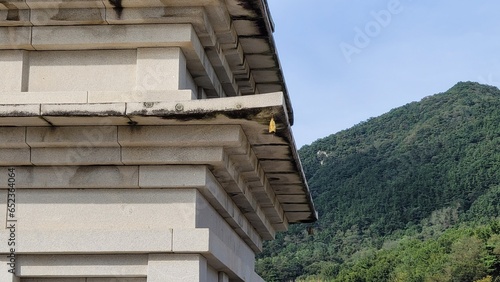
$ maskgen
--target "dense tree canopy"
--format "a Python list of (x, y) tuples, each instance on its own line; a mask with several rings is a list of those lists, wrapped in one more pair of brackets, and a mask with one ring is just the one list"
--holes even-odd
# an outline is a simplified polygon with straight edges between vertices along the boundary
[(297, 225), (267, 244), (257, 263), (257, 270), (267, 281), (291, 281), (297, 278), (330, 281), (499, 281), (500, 257), (500, 233), (498, 221), (500, 210), (500, 93), (497, 88), (470, 82), (461, 82), (446, 92), (427, 97), (421, 101), (408, 104), (377, 117), (303, 147), (299, 152), (320, 217), (319, 221), (312, 225), (314, 232), (306, 232), (310, 226)]

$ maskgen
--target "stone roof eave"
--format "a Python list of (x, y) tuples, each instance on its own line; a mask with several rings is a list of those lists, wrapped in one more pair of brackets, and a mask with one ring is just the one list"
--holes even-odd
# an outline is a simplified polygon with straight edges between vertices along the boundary
[[(284, 199), (280, 204), (289, 223), (308, 222), (314, 222), (318, 218), (297, 152), (289, 121), (286, 98), (282, 92), (266, 94), (201, 100), (192, 100), (176, 102), (128, 102), (100, 103), (90, 104), (86, 103), (50, 104), (8, 104), (0, 105), (0, 126), (72, 126), (95, 125), (141, 126), (154, 125), (240, 125), (263, 168), (270, 185), (278, 197)], [(277, 133), (269, 133), (268, 126), (272, 117), (276, 121)], [(293, 194), (303, 200), (287, 202), (288, 194)], [(279, 170), (280, 166), (290, 168)], [(290, 189), (296, 189), (291, 193)]]

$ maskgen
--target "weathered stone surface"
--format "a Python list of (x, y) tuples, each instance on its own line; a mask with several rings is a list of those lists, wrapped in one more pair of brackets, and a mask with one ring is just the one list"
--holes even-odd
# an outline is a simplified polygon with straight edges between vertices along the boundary
[(20, 282), (146, 282), (146, 278), (22, 278)]
[(7, 255), (1, 255), (0, 258), (0, 281), (4, 282), (21, 282), (20, 277), (16, 276), (16, 275), (9, 272), (12, 268), (8, 263), (10, 263), (10, 258), (7, 257)]
[(193, 125), (189, 126), (152, 126), (130, 127), (119, 127), (118, 140), (121, 146), (127, 146), (142, 147), (151, 146), (179, 146), (186, 147), (190, 146), (207, 147), (221, 146), (228, 147), (236, 147), (240, 146), (244, 136), (240, 126), (236, 125)]
[(55, 103), (59, 104), (80, 103), (87, 103), (87, 92), (83, 91), (72, 91), (69, 93), (65, 93), (64, 95), (60, 92), (0, 92), (0, 100), (2, 104), (9, 104), (13, 105), (20, 104), (48, 104)]
[(0, 148), (28, 148), (28, 145), (26, 143), (26, 127), (0, 127)]
[(219, 147), (207, 147), (205, 148), (195, 147), (122, 147), (122, 163), (129, 165), (133, 165), (138, 164), (142, 165), (155, 164), (209, 164), (215, 162), (219, 162), (222, 160), (223, 154), (222, 156), (223, 149)]
[(55, 1), (49, 0), (24, 0), (28, 6), (32, 9), (36, 9), (65, 8), (100, 8), (104, 7), (103, 2), (98, 0), (59, 0)]
[(285, 194), (283, 195), (278, 195), (277, 198), (280, 203), (285, 204), (294, 203), (294, 204), (298, 203), (302, 203), (306, 202), (306, 198), (305, 195), (297, 194), (299, 195), (293, 195)]
[(21, 278), (20, 282), (86, 282), (86, 278)]
[(34, 50), (31, 44), (32, 32), (32, 27), (0, 27), (0, 50), (5, 49), (15, 49)]
[(28, 127), (26, 133), (26, 143), (31, 147), (43, 148), (46, 147), (74, 147), (79, 148), (102, 147), (118, 147), (119, 145), (117, 141), (117, 126), (76, 126), (74, 127)]
[[(51, 124), (46, 120), (40, 116), (35, 116), (31, 117), (27, 116), (19, 117), (8, 117), (2, 116), (2, 111), (12, 109), (11, 105), (0, 105), (0, 126), (50, 126)], [(34, 108), (37, 113), (39, 115), (40, 109), (40, 105), (17, 105), (16, 110), (25, 109), (29, 111)], [(26, 112), (22, 112), (22, 114), (30, 114)], [(8, 113), (12, 115), (12, 112)]]
[(210, 230), (207, 228), (198, 228), (194, 229), (173, 229), (173, 234), (172, 251), (179, 253), (207, 253), (211, 251), (210, 247)]
[(203, 201), (199, 202), (196, 208), (197, 211), (201, 211), (210, 205), (234, 228), (238, 228), (241, 232), (239, 234), (256, 253), (262, 251), (262, 239), (241, 212), (217, 181), (217, 180), (205, 166), (198, 166), (190, 165), (186, 166), (174, 165), (167, 165), (165, 166), (139, 166), (140, 174), (139, 184), (141, 188), (185, 188), (196, 187), (203, 196), (210, 204)]
[[(74, 51), (39, 51), (30, 53), (29, 90), (33, 92), (80, 91), (130, 91), (135, 89), (137, 51), (133, 50), (76, 50)], [(71, 93), (56, 93), (62, 101), (70, 97), (76, 95)], [(75, 37), (85, 40), (84, 36), (78, 34), (78, 30), (75, 30), (76, 33), (66, 36)], [(56, 31), (59, 27), (42, 27)], [(54, 40), (63, 40), (56, 37), (48, 37)], [(87, 101), (85, 92), (85, 101), (76, 103), (86, 103)]]
[[(31, 121), (33, 118), (38, 120), (41, 113), (40, 104), (28, 104), (30, 105), (22, 104), (12, 104), (14, 105), (6, 104), (0, 104), (0, 112), (1, 122), (7, 118), (12, 118), (11, 120), (15, 119), (16, 123), (12, 123), (12, 126), (25, 126), (24, 120), (27, 119)], [(34, 123), (35, 127), (39, 125), (38, 123)], [(44, 124), (47, 125), (47, 123)]]
[[(31, 9), (31, 23), (38, 26), (41, 25), (74, 25), (97, 24), (106, 24), (105, 15), (105, 10), (102, 1), (100, 7), (90, 8), (77, 8), (65, 7), (64, 2), (63, 1), (61, 7), (55, 7), (51, 9)], [(98, 3), (99, 1), (88, 1)]]
[(35, 255), (18, 255), (19, 268), (17, 273), (22, 276), (54, 277), (60, 276), (67, 277), (104, 277), (112, 275), (118, 279), (123, 279), (117, 277), (138, 277), (145, 276), (147, 273), (148, 255), (145, 254), (123, 255)]
[(290, 159), (293, 155), (292, 154), (289, 146), (283, 145), (273, 145), (265, 146), (267, 145), (263, 145), (259, 146), (254, 146), (253, 148), (256, 155), (259, 159), (267, 159), (282, 160), (286, 160)]
[(300, 222), (300, 220), (305, 220), (303, 221), (310, 220), (311, 214), (307, 212), (288, 212), (287, 211), (286, 216), (289, 222)]
[[(106, 234), (106, 230), (124, 231), (129, 230), (152, 230), (165, 231), (172, 228), (194, 228), (196, 212), (195, 199), (197, 191), (193, 189), (17, 189), (16, 194), (16, 203), (20, 207), (16, 214), (19, 219), (19, 235), (24, 232), (39, 231), (71, 231), (100, 230)], [(53, 235), (57, 237), (57, 232)]]
[(2, 269), (6, 267), (1, 267), (3, 268), (0, 268), (3, 272), (4, 273), (0, 274), (0, 279), (1, 277), (2, 281), (11, 282), (21, 282), (20, 278), (6, 271), (9, 269)]
[[(27, 90), (28, 76), (28, 61), (27, 63), (28, 52), (23, 50), (0, 50), (0, 68), (2, 71), (2, 76), (0, 79), (0, 93), (5, 92), (19, 92)], [(4, 97), (0, 96), (0, 104), (4, 104)]]
[[(74, 116), (83, 116), (94, 117), (96, 116), (105, 117), (103, 122), (102, 118), (100, 123), (96, 123), (100, 125), (104, 125), (104, 121), (110, 116), (125, 116), (126, 104), (124, 103), (96, 103), (94, 104), (53, 104), (41, 105), (41, 115), (46, 116), (64, 117), (70, 119)], [(109, 124), (113, 124), (110, 121)]]
[(140, 171), (139, 186), (142, 188), (190, 188), (197, 187), (201, 188), (206, 186), (207, 174), (207, 170), (204, 166), (184, 165), (166, 165), (164, 166), (139, 166)]
[(175, 25), (159, 24), (154, 25), (117, 25), (73, 26), (39, 26), (33, 27), (33, 31), (32, 46), (38, 50), (47, 50), (53, 48), (71, 50), (94, 49), (129, 49), (143, 47), (163, 47), (184, 46), (191, 44), (192, 36), (192, 27), (188, 24), (179, 24)]
[(30, 150), (29, 148), (0, 148), (0, 166), (8, 166), (27, 165), (31, 165)]
[(167, 255), (159, 254), (149, 255), (147, 282), (181, 281), (192, 282), (207, 281), (207, 262), (205, 258), (200, 255), (192, 254), (173, 254)]
[(82, 147), (62, 148), (31, 148), (31, 163), (35, 165), (49, 165), (53, 166), (66, 165), (121, 165), (121, 153), (119, 147), (94, 147), (80, 146)]
[(307, 204), (283, 204), (283, 210), (286, 212), (307, 212), (309, 209), (310, 211), (310, 206)]
[(295, 172), (295, 168), (291, 162), (283, 160), (283, 161), (276, 160), (272, 160), (266, 161), (265, 159), (265, 161), (261, 161), (260, 164), (261, 164), (263, 169), (268, 173), (293, 173)]
[(139, 48), (137, 51), (137, 67), (136, 90), (143, 91), (166, 90), (176, 90), (180, 89), (195, 88), (191, 85), (189, 85), (192, 80), (188, 81), (188, 77), (189, 75), (186, 68), (186, 59), (179, 47), (172, 47), (170, 48)]
[(115, 109), (109, 109), (108, 116), (102, 115), (91, 116), (89, 112), (75, 112), (75, 116), (71, 116), (69, 112), (63, 112), (58, 116), (58, 111), (50, 112), (55, 116), (43, 116), (42, 118), (47, 121), (50, 125), (55, 126), (75, 126), (98, 125), (120, 125), (127, 126), (134, 123), (128, 117), (122, 116), (115, 112), (112, 111)]
[(229, 282), (229, 278), (227, 274), (223, 272), (219, 272), (218, 277), (219, 280), (217, 281), (222, 282)]
[(7, 9), (7, 10), (3, 7), (1, 7), (5, 9), (0, 9), (0, 26), (14, 27), (17, 26), (31, 26), (30, 17), (30, 12), (27, 7), (24, 1), (18, 0), (10, 0), (6, 6), (10, 6), (11, 9)]
[(145, 282), (148, 280), (145, 278), (87, 278), (86, 282)]
[(145, 278), (87, 278), (86, 282), (145, 282), (148, 280)]
[[(16, 188), (23, 188), (70, 189), (95, 188), (139, 188), (139, 168), (135, 166), (45, 166), (24, 166), (20, 167), (16, 167)], [(7, 188), (7, 174), (0, 173), (0, 188)], [(0, 171), (7, 171), (7, 167), (0, 167)]]
[(195, 91), (189, 90), (173, 90), (143, 91), (88, 91), (88, 103), (108, 103), (131, 102), (149, 102), (182, 101), (196, 99)]
[(18, 232), (16, 240), (19, 246), (15, 249), (18, 254), (43, 253), (58, 254), (93, 254), (126, 253), (162, 253), (169, 252), (173, 249), (171, 245), (172, 237), (171, 230), (148, 230), (146, 229), (130, 230), (108, 229), (110, 230), (90, 228), (71, 230), (39, 230), (32, 228), (33, 229), (23, 230)]
[[(242, 260), (242, 264), (253, 269), (255, 257), (254, 251), (235, 233), (230, 226), (208, 203), (201, 195), (198, 195), (197, 204), (196, 227), (209, 229), (211, 233), (210, 248), (212, 252), (215, 256), (230, 256), (220, 260), (222, 260), (226, 265), (232, 261)], [(219, 241), (224, 243), (223, 252), (220, 248)]]
[(219, 278), (218, 271), (214, 269), (214, 268), (209, 265), (207, 265), (207, 281), (210, 281), (219, 282)]

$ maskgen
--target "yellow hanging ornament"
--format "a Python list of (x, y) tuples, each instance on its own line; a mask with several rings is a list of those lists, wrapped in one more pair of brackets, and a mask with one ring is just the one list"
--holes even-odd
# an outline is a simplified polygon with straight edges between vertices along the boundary
[(275, 133), (276, 131), (276, 124), (273, 117), (272, 117), (269, 124), (269, 133)]

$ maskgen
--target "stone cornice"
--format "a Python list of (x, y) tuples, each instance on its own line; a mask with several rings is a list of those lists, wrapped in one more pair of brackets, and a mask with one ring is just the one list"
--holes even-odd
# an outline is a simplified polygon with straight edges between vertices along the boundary
[[(296, 150), (288, 120), (286, 107), (282, 93), (275, 93), (250, 96), (176, 102), (135, 102), (88, 104), (50, 104), (0, 105), (0, 126), (56, 126), (62, 130), (69, 126), (97, 125), (116, 126), (124, 132), (133, 132), (134, 128), (158, 126), (158, 130), (174, 130), (177, 125), (181, 131), (184, 126), (209, 125), (239, 125), (244, 133), (233, 146), (223, 143), (212, 142), (211, 151), (219, 146), (221, 153), (207, 151), (208, 155), (199, 155), (200, 151), (186, 151), (184, 155), (189, 158), (183, 162), (173, 157), (161, 158), (162, 154), (170, 154), (169, 148), (173, 149), (171, 153), (179, 154), (179, 150), (194, 150), (205, 147), (200, 143), (205, 141), (177, 140), (178, 144), (173, 143), (162, 137), (160, 144), (149, 144), (147, 134), (140, 137), (144, 141), (128, 139), (117, 139), (114, 146), (103, 146), (102, 150), (121, 150), (120, 159), (106, 163), (91, 159), (92, 164), (111, 165), (146, 165), (164, 164), (165, 159), (174, 164), (205, 164), (212, 165), (212, 171), (218, 180), (226, 185), (225, 190), (234, 196), (235, 201), (241, 209), (248, 211), (252, 210), (256, 217), (248, 219), (261, 229), (263, 238), (269, 239), (274, 236), (265, 219), (258, 214), (264, 213), (276, 230), (285, 230), (287, 222), (313, 222), (317, 217)], [(268, 126), (272, 117), (276, 121), (277, 133), (268, 133)], [(157, 152), (140, 159), (141, 153), (133, 148), (143, 148), (144, 152)], [(62, 161), (54, 159), (55, 164), (38, 163), (35, 165), (54, 165)], [(36, 158), (32, 156), (25, 165), (31, 165)], [(31, 144), (31, 150), (36, 150), (37, 144)], [(79, 164), (71, 161), (75, 165), (86, 165), (85, 161)]]

